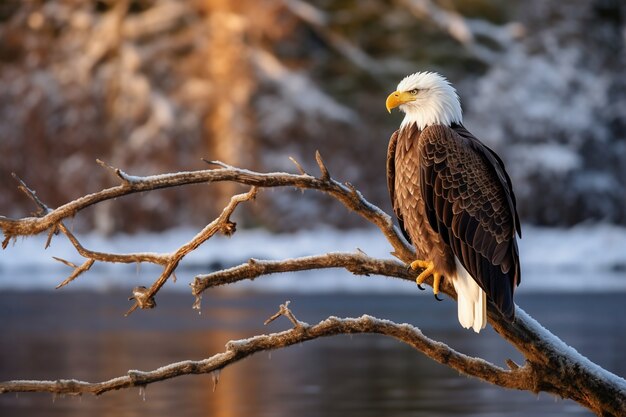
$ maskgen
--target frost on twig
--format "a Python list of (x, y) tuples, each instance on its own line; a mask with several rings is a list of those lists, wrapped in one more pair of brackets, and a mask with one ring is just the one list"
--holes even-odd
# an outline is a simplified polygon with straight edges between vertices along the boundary
[(294, 326), (294, 328), (302, 328), (308, 326), (308, 324), (298, 321), (295, 316), (289, 308), (290, 301), (289, 300), (279, 306), (279, 310), (264, 322), (264, 325), (268, 325), (279, 317), (283, 316), (289, 319)]
[(95, 260), (91, 258), (87, 259), (82, 265), (78, 266), (70, 262), (57, 257), (52, 257), (56, 260), (70, 267), (74, 268), (74, 270), (69, 277), (68, 277), (54, 288), (58, 289), (68, 284), (78, 277), (81, 273), (88, 271), (91, 267), (94, 264)]
[(125, 172), (118, 168), (116, 168), (110, 165), (99, 159), (96, 159), (96, 162), (101, 166), (113, 172), (116, 176), (122, 180), (124, 184), (129, 185), (131, 181), (130, 181), (129, 177)]
[(132, 296), (127, 299), (130, 300), (134, 300), (137, 306), (142, 309), (150, 309), (156, 307), (156, 301), (154, 300), (154, 296), (149, 294), (149, 289), (144, 286), (139, 286), (132, 289)]
[(295, 158), (291, 157), (289, 157), (289, 159), (296, 167), (301, 175), (308, 175), (304, 169), (301, 165)]

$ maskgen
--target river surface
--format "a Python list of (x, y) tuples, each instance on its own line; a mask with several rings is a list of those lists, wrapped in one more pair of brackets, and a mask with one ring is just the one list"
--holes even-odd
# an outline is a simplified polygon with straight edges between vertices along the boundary
[[(191, 308), (193, 300), (189, 295), (167, 291), (158, 296), (158, 307), (151, 311), (137, 311), (128, 318), (122, 317), (129, 305), (126, 292), (60, 291), (0, 292), (0, 380), (75, 378), (94, 382), (122, 375), (129, 369), (151, 370), (168, 363), (189, 359), (202, 359), (224, 350), (226, 341), (291, 327), (284, 317), (265, 327), (262, 323), (288, 298), (296, 317), (312, 324), (331, 315), (357, 317), (365, 313), (418, 326), (427, 335), (470, 355), (480, 356), (503, 367), (507, 357), (521, 363), (521, 357), (489, 328), (477, 335), (458, 326), (454, 301), (436, 302), (431, 296), (382, 294), (292, 295), (209, 290), (202, 301), (201, 314)], [(136, 388), (108, 393), (100, 396), (54, 397), (49, 394), (0, 395), (0, 416), (221, 416), (228, 417), (285, 416), (310, 417), (437, 416), (574, 416), (592, 415), (575, 403), (547, 395), (505, 390), (458, 374), (394, 339), (373, 335), (356, 335), (319, 339), (277, 351), (260, 353), (224, 369), (217, 378), (207, 375), (181, 377), (147, 386), (145, 393)], [(589, 294), (525, 293), (517, 297), (518, 305), (582, 354), (618, 375), (626, 376), (626, 294), (594, 292)]]

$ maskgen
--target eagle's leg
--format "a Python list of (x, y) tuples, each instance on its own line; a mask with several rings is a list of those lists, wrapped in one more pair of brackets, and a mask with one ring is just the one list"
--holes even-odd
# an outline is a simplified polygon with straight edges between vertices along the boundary
[(442, 279), (442, 274), (435, 272), (434, 264), (432, 261), (416, 260), (411, 262), (410, 266), (412, 269), (425, 268), (419, 275), (416, 279), (417, 286), (422, 290), (421, 284), (431, 275), (433, 275), (433, 291), (436, 298), (441, 301), (438, 297), (440, 287), (440, 283)]

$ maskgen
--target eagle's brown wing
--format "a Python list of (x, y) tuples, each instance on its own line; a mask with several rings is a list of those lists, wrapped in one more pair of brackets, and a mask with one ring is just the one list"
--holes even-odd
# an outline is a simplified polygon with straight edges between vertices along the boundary
[(500, 159), (492, 151), (459, 125), (458, 130), (440, 125), (429, 126), (421, 133), (419, 150), (421, 170), (420, 175), (421, 190), (430, 226), (439, 233), (461, 263), (506, 317), (512, 321), (514, 317), (513, 291), (520, 281), (519, 255), (515, 234), (519, 227), (514, 196), (508, 176)]
[(386, 167), (387, 175), (387, 184), (394, 212), (398, 220), (400, 230), (409, 243), (411, 243), (411, 239), (407, 232), (405, 231), (403, 217), (399, 209), (395, 203), (395, 155), (399, 132), (399, 129), (393, 133), (390, 139), (388, 147)]

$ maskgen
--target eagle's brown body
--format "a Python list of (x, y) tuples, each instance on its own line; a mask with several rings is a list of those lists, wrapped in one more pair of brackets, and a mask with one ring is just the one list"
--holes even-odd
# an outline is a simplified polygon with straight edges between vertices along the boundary
[(394, 211), (405, 234), (415, 246), (418, 258), (433, 261), (436, 271), (449, 278), (458, 274), (455, 257), (503, 314), (512, 321), (514, 315), (513, 290), (520, 281), (520, 270), (515, 233), (520, 231), (511, 184), (501, 161), (496, 154), (470, 134), (460, 123), (451, 126), (431, 125), (421, 131), (414, 125), (403, 126), (391, 136), (389, 145), (387, 163), (388, 184)]
[(401, 227), (414, 245), (417, 251), (416, 258), (432, 260), (435, 265), (435, 269), (445, 276), (449, 276), (455, 272), (455, 264), (452, 252), (449, 247), (445, 245), (440, 235), (429, 225), (424, 202), (421, 197), (420, 180), (420, 164), (415, 162), (420, 161), (419, 138), (422, 132), (414, 126), (406, 127), (403, 132), (399, 130), (395, 132), (390, 141), (388, 151), (388, 184), (392, 197), (392, 201), (396, 215), (401, 221)]

